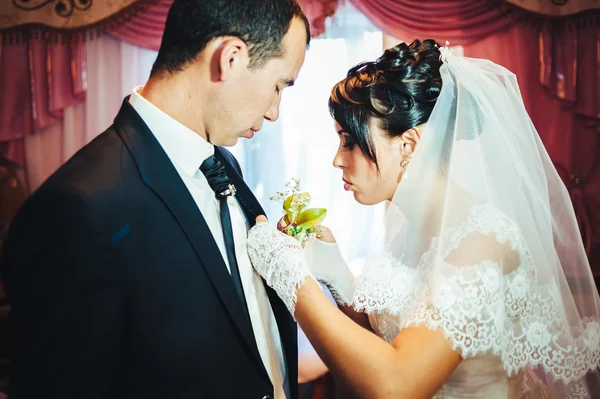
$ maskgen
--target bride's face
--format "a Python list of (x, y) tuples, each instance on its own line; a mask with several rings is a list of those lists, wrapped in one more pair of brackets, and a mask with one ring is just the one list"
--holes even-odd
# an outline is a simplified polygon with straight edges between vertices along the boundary
[(365, 205), (373, 205), (387, 200), (391, 200), (396, 190), (402, 174), (401, 162), (403, 158), (401, 152), (402, 143), (400, 138), (388, 139), (377, 124), (376, 119), (372, 119), (369, 127), (374, 144), (377, 161), (377, 165), (365, 156), (350, 134), (344, 131), (336, 121), (335, 128), (338, 133), (340, 141), (333, 163), (334, 167), (341, 169), (343, 173), (344, 190), (352, 192), (356, 201)]

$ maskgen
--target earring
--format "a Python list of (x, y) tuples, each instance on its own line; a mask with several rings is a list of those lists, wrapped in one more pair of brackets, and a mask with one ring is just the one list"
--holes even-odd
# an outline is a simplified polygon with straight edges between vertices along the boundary
[(408, 175), (406, 170), (408, 165), (409, 164), (411, 159), (409, 158), (401, 161), (401, 165), (400, 163), (402, 169), (401, 172), (402, 179), (405, 180), (408, 178)]

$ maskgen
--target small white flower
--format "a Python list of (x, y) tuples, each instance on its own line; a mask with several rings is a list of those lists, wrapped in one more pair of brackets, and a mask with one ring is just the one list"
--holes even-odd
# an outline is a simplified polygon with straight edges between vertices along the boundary
[(473, 284), (468, 284), (463, 287), (463, 295), (462, 302), (475, 302), (479, 303), (481, 300), (481, 291), (477, 285)]
[(500, 277), (496, 270), (489, 268), (482, 273), (481, 279), (484, 287), (486, 291), (490, 293), (494, 293), (498, 290), (500, 283)]
[(526, 295), (529, 288), (529, 283), (528, 279), (524, 276), (519, 273), (510, 283), (509, 288), (510, 292), (515, 299), (520, 299)]
[[(466, 329), (466, 334), (470, 336), (475, 336), (478, 332), (483, 333), (483, 331), (480, 331), (476, 323), (471, 322), (467, 324)], [(483, 334), (481, 334), (481, 336), (486, 336)]]
[(441, 55), (441, 61), (446, 62), (448, 58), (448, 57), (452, 55), (452, 50), (449, 46), (449, 42), (447, 40), (445, 46), (439, 48)]
[(455, 304), (457, 299), (454, 292), (453, 293), (452, 285), (445, 282), (440, 282), (434, 290), (433, 295), (434, 302), (438, 308), (443, 309), (449, 309)]
[(550, 342), (552, 337), (547, 328), (544, 324), (537, 322), (533, 322), (529, 327), (526, 334), (528, 340), (533, 347), (543, 347), (547, 346)]
[(561, 364), (564, 361), (565, 357), (563, 353), (559, 350), (554, 350), (552, 353), (552, 361), (557, 364)]

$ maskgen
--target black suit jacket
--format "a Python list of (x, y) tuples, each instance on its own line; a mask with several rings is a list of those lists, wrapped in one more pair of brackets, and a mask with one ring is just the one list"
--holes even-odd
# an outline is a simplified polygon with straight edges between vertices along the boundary
[[(204, 218), (171, 162), (148, 128), (126, 99), (113, 125), (68, 161), (27, 200), (12, 223), (3, 252), (2, 269), (12, 313), (15, 334), (11, 391), (14, 398), (106, 399), (253, 398), (273, 397), (273, 388), (259, 355), (252, 331), (236, 293), (232, 280)], [(293, 399), (297, 398), (297, 335), (295, 323), (275, 293), (266, 287), (280, 332)], [(237, 197), (250, 222), (264, 211), (243, 181), (235, 158), (224, 149), (216, 148), (216, 155), (224, 164), (238, 191)]]

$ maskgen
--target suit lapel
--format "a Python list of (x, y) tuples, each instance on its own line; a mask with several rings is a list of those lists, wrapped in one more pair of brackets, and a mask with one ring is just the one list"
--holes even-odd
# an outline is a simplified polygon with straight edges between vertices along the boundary
[(226, 156), (225, 150), (219, 147), (215, 147), (215, 157), (222, 163), (226, 170), (229, 178), (236, 188), (237, 191), (236, 198), (240, 204), (251, 226), (255, 224), (256, 217), (260, 215), (265, 215), (265, 212), (254, 196), (249, 188), (245, 183), (242, 177), (227, 157), (227, 155), (232, 156), (227, 153)]
[[(297, 375), (297, 326), (284, 303), (280, 299), (275, 291), (263, 281), (279, 329), (285, 358), (287, 364), (288, 378), (290, 381), (291, 391), (296, 393)], [(251, 191), (235, 168), (230, 162), (222, 149), (215, 147), (215, 156), (219, 159), (226, 169), (230, 179), (235, 186), (237, 191), (236, 197), (241, 205), (251, 226), (255, 225), (255, 220), (258, 215), (265, 215), (265, 212)]]
[(207, 273), (221, 300), (263, 371), (266, 378), (269, 378), (259, 354), (254, 337), (252, 326), (248, 323), (241, 303), (238, 298), (232, 279), (212, 234), (203, 216), (198, 210), (196, 203), (182, 181), (177, 171), (160, 145), (143, 121), (135, 111), (126, 98), (120, 111), (115, 120), (115, 128), (137, 164), (143, 182), (159, 196), (177, 221), (189, 240)]

